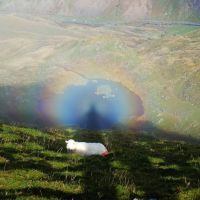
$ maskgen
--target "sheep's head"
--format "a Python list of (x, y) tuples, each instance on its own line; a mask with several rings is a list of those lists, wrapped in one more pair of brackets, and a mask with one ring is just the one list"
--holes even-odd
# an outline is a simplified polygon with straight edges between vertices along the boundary
[(70, 139), (71, 140), (66, 141), (68, 140), (65, 141), (67, 145), (66, 146), (67, 150), (73, 150), (71, 151), (75, 150), (76, 145), (75, 144), (76, 142), (74, 140)]

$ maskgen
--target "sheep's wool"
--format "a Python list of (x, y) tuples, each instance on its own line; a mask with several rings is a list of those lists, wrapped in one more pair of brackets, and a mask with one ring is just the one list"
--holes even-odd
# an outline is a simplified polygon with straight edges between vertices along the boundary
[(69, 141), (65, 141), (67, 145), (66, 146), (67, 150), (70, 150), (76, 153), (83, 155), (97, 155), (106, 156), (108, 155), (108, 151), (104, 145), (100, 143), (91, 143), (81, 142), (77, 142), (73, 140), (67, 140)]

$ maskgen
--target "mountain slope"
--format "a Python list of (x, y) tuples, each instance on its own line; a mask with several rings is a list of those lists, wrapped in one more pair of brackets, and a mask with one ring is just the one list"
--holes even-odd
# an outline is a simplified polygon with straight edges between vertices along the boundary
[[(200, 95), (199, 91), (200, 83), (200, 61), (199, 57), (200, 35), (200, 29), (197, 27), (185, 26), (139, 26), (131, 25), (109, 26), (97, 26), (66, 23), (57, 24), (53, 21), (37, 17), (27, 18), (11, 15), (0, 15), (0, 22), (1, 51), (0, 60), (0, 100), (2, 107), (0, 111), (0, 120), (3, 122), (18, 122), (24, 124), (44, 126), (48, 122), (56, 126), (60, 125), (58, 109), (59, 105), (58, 98), (64, 98), (64, 92), (70, 86), (85, 85), (88, 80), (94, 79), (110, 80), (118, 83), (139, 96), (142, 102), (144, 109), (143, 121), (151, 122), (155, 126), (163, 130), (200, 138)], [(130, 121), (130, 126), (135, 125), (139, 119), (133, 117)]]
[(198, 20), (200, 16), (200, 5), (199, 1), (195, 0), (94, 0), (74, 0), (76, 1), (68, 0), (33, 0), (29, 1), (23, 0), (0, 0), (0, 10), (3, 11), (9, 12), (28, 13), (44, 15), (60, 15), (69, 17), (78, 17), (93, 18), (97, 17), (103, 19), (133, 21), (139, 19), (157, 19), (180, 20)]

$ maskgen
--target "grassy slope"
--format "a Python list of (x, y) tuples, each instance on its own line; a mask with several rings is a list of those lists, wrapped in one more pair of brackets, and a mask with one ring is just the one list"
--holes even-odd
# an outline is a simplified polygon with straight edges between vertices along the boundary
[[(133, 199), (134, 196), (143, 198), (152, 197), (156, 197), (160, 199), (192, 199), (196, 200), (200, 198), (200, 161), (200, 146), (178, 142), (169, 142), (160, 140), (156, 140), (146, 136), (137, 135), (130, 132), (109, 131), (100, 133), (88, 132), (60, 131), (52, 130), (47, 132), (43, 132), (33, 129), (21, 128), (13, 126), (1, 125), (0, 130), (0, 199), (89, 199)], [(68, 138), (74, 138), (81, 141), (99, 141), (104, 143), (112, 153), (106, 158), (95, 156), (85, 158), (77, 155), (66, 152), (64, 140)]]
[[(193, 2), (193, 4), (192, 4), (191, 0), (154, 0), (153, 2), (154, 4), (152, 16), (156, 19), (172, 20), (189, 21), (199, 21), (199, 17), (197, 5), (196, 7)], [(191, 4), (194, 5), (191, 8)]]
[[(148, 74), (152, 79), (152, 81), (144, 81), (144, 88), (149, 88), (149, 99), (154, 100), (148, 102), (149, 111), (149, 118), (157, 125), (167, 130), (172, 129), (187, 135), (199, 136), (199, 125), (196, 125), (200, 118), (199, 111), (199, 93), (197, 92), (199, 89), (199, 62), (199, 50), (198, 48), (200, 40), (199, 34), (200, 32), (199, 28), (182, 26), (175, 26), (169, 28), (164, 36), (159, 39), (151, 41), (146, 43), (146, 47), (141, 51), (139, 51), (139, 54), (143, 60), (145, 60), (146, 64), (153, 72)], [(152, 49), (155, 50), (151, 52)]]

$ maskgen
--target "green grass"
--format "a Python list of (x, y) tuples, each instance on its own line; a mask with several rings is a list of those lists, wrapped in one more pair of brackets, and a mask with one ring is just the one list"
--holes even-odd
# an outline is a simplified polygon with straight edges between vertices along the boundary
[(173, 26), (168, 29), (167, 34), (167, 35), (171, 36), (169, 35), (184, 35), (196, 30), (199, 30), (199, 27), (193, 26), (179, 25), (175, 25), (177, 26)]
[[(200, 198), (200, 158), (200, 146), (182, 142), (171, 142), (152, 138), (148, 136), (144, 136), (128, 131), (101, 131), (101, 132), (65, 130), (50, 130), (43, 132), (38, 130), (5, 125), (0, 125), (0, 199), (92, 199), (118, 200), (138, 198), (141, 199), (155, 198), (160, 199), (174, 199), (180, 200), (185, 199), (196, 200)], [(74, 138), (75, 140), (93, 142), (103, 142), (111, 152), (109, 156), (105, 158), (98, 156), (84, 157), (76, 154), (68, 153), (65, 147), (65, 139)]]
[(189, 2), (189, 0), (158, 0), (154, 0), (154, 5), (157, 9), (159, 11), (159, 15), (155, 17), (158, 19), (178, 20), (182, 20), (182, 21), (186, 20), (191, 21), (199, 21), (199, 17), (198, 13), (194, 8), (189, 9), (186, 11), (184, 10), (184, 6), (187, 7), (188, 5), (187, 1)]

